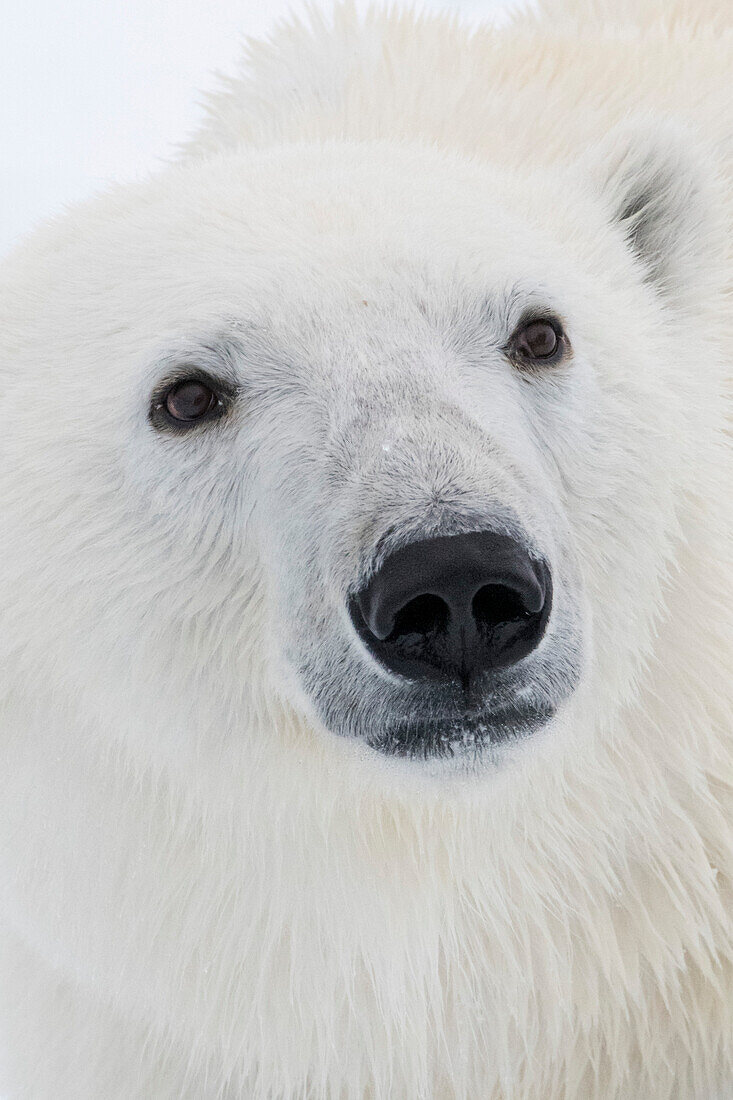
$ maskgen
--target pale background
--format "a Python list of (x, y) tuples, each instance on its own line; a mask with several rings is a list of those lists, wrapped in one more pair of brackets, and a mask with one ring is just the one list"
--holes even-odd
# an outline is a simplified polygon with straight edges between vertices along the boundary
[[(243, 34), (263, 35), (290, 10), (303, 11), (300, 0), (70, 0), (3, 0), (0, 27), (0, 255), (43, 218), (63, 210), (64, 205), (95, 193), (110, 182), (137, 178), (159, 165), (192, 130), (200, 116), (200, 92), (215, 85), (214, 71), (234, 72)], [(423, 0), (417, 8), (458, 12), (470, 23), (502, 19), (514, 0)], [(317, 4), (328, 10), (329, 0)], [(367, 0), (356, 0), (361, 9)]]

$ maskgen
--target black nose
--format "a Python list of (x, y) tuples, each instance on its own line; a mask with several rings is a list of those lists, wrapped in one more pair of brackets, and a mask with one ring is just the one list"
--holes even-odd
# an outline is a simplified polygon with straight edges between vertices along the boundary
[(526, 548), (507, 535), (484, 531), (414, 542), (390, 555), (367, 585), (351, 599), (349, 609), (354, 626), (367, 647), (386, 668), (412, 679), (459, 680), (465, 687), (475, 675), (488, 670), (513, 665), (536, 648), (544, 632), (550, 611), (552, 595), (550, 572), (544, 562), (531, 559)]

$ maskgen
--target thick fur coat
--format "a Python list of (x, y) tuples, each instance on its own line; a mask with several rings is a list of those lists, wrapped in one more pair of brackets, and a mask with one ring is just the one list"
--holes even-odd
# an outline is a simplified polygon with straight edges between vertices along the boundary
[[(360, 20), (348, 4), (249, 46), (244, 72), (210, 98), (208, 120), (174, 165), (142, 184), (114, 190), (36, 232), (0, 270), (3, 442), (0, 614), (0, 1087), (9, 1100), (721, 1100), (733, 1096), (733, 731), (729, 436), (731, 240), (730, 8), (720, 0), (611, 4), (610, 0), (545, 0), (542, 13), (471, 33), (452, 21), (375, 10)], [(549, 631), (527, 666), (526, 696), (556, 700), (544, 728), (507, 744), (470, 747), (459, 731), (440, 759), (389, 758), (370, 745), (404, 688), (367, 654), (349, 623), (345, 598), (390, 548), (415, 537), (469, 531), (500, 518), (522, 530), (553, 565), (554, 599)], [(557, 367), (521, 371), (505, 352), (512, 330), (535, 313), (561, 317), (573, 352)], [(188, 433), (162, 419), (168, 385), (194, 369), (221, 386), (221, 418)]]

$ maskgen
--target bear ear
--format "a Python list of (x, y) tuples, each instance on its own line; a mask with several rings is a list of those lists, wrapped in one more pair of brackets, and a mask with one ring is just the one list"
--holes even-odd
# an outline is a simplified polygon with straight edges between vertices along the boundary
[(714, 182), (716, 172), (687, 129), (666, 119), (645, 120), (616, 128), (589, 154), (592, 175), (613, 221), (621, 228), (631, 248), (647, 270), (649, 280), (666, 299), (679, 307), (689, 306), (700, 294), (710, 272), (712, 255), (716, 250)]

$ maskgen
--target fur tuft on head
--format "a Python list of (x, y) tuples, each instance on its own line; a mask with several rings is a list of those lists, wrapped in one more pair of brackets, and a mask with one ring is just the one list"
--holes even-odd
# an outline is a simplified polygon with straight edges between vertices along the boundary
[(645, 27), (706, 26), (722, 29), (733, 25), (733, 8), (727, 0), (626, 0), (538, 0), (536, 10), (542, 20), (563, 21), (575, 20), (583, 26), (594, 23)]

